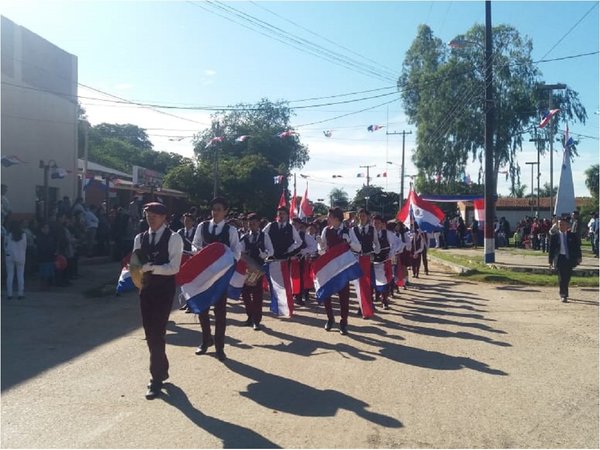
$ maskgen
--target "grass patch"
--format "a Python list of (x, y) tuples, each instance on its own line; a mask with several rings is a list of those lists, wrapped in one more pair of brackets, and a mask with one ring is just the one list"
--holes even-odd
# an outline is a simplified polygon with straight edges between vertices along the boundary
[[(456, 277), (465, 278), (470, 280), (495, 284), (521, 285), (544, 286), (558, 286), (558, 279), (556, 274), (549, 275), (545, 274), (538, 274), (526, 272), (516, 272), (509, 270), (489, 267), (481, 261), (480, 256), (477, 260), (464, 256), (459, 256), (435, 250), (436, 249), (429, 249), (430, 254), (440, 259), (472, 269), (472, 272), (468, 274), (457, 274)], [(599, 277), (588, 277), (574, 276), (571, 280), (570, 286), (587, 287), (599, 287)]]

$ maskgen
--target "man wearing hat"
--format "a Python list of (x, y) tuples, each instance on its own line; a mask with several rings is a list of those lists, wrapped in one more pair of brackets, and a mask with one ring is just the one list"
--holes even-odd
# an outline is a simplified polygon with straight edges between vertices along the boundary
[[(225, 221), (229, 208), (227, 200), (221, 197), (217, 197), (210, 202), (212, 219), (205, 221), (198, 225), (192, 245), (194, 250), (200, 250), (206, 246), (214, 242), (219, 242), (229, 247), (233, 253), (235, 260), (239, 260), (241, 255), (241, 251), (238, 232), (236, 228)], [(202, 332), (202, 343), (196, 350), (197, 355), (205, 354), (210, 346), (215, 345), (216, 353), (217, 358), (222, 362), (227, 358), (224, 352), (224, 344), (226, 324), (226, 307), (227, 293), (223, 297), (214, 304), (215, 326), (215, 335), (213, 340), (211, 332), (209, 313), (210, 307), (199, 315)]]
[(558, 226), (559, 232), (550, 235), (549, 254), (549, 261), (550, 267), (557, 270), (559, 283), (559, 294), (562, 301), (566, 303), (568, 298), (568, 288), (573, 268), (581, 263), (582, 257), (580, 242), (576, 235), (569, 230), (569, 216), (562, 216), (558, 221)]
[(163, 203), (153, 202), (145, 205), (144, 212), (149, 229), (135, 237), (133, 251), (140, 250), (142, 254), (142, 258), (147, 261), (142, 268), (143, 274), (142, 285), (140, 291), (140, 304), (142, 319), (146, 340), (150, 353), (150, 368), (151, 378), (146, 395), (146, 399), (152, 399), (159, 395), (164, 381), (169, 377), (168, 371), (169, 365), (165, 350), (165, 343), (166, 328), (175, 293), (175, 276), (179, 270), (183, 248), (183, 243), (181, 237), (166, 226), (167, 210)]
[[(260, 217), (255, 213), (250, 213), (246, 218), (248, 222), (249, 231), (241, 237), (241, 252), (246, 255), (250, 263), (254, 263), (258, 267), (262, 267), (266, 255), (264, 243), (264, 234), (260, 227)], [(249, 281), (247, 278), (242, 290), (242, 298), (245, 306), (247, 317), (245, 324), (247, 326), (252, 326), (255, 331), (259, 331), (261, 328), (263, 296), (263, 274), (258, 277)]]

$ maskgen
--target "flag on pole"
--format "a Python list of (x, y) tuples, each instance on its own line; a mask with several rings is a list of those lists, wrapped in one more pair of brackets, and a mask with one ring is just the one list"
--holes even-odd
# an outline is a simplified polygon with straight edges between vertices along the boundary
[(546, 112), (543, 117), (540, 123), (539, 124), (539, 128), (544, 128), (549, 123), (553, 116), (557, 114), (560, 110), (561, 109), (553, 109), (551, 110)]
[(300, 205), (300, 209), (298, 215), (299, 218), (302, 219), (313, 216), (314, 212), (312, 207), (309, 202), (308, 195), (308, 185), (307, 183), (304, 195), (301, 200)]
[(421, 230), (425, 232), (433, 232), (441, 229), (441, 223), (444, 219), (445, 215), (437, 206), (421, 198), (411, 189), (409, 193), (408, 200), (403, 206), (401, 211), (397, 215), (397, 219), (405, 224), (409, 229), (412, 222), (416, 222)]
[(472, 201), (474, 202), (473, 203), (474, 207), (474, 218), (478, 221), (480, 225), (484, 223), (485, 221), (485, 202), (483, 198)]
[(277, 208), (277, 209), (281, 207), (286, 207), (287, 205), (286, 197), (285, 194), (285, 190), (283, 190)]
[(10, 155), (6, 156), (2, 156), (1, 158), (1, 162), (2, 166), (7, 167), (18, 164), (25, 163), (25, 161), (21, 160), (18, 156), (14, 155)]

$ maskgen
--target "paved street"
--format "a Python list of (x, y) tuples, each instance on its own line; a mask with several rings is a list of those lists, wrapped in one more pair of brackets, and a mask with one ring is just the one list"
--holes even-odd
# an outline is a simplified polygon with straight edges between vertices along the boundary
[(299, 309), (292, 320), (280, 320), (266, 314), (262, 333), (241, 326), (245, 318), (241, 302), (229, 301), (226, 349), (229, 360), (223, 364), (209, 354), (198, 357), (193, 353), (201, 338), (195, 316), (174, 309), (169, 325), (167, 352), (172, 366), (165, 396), (150, 402), (144, 399), (148, 359), (135, 293), (117, 297), (86, 298), (81, 292), (119, 275), (114, 263), (82, 267), (82, 276), (72, 287), (51, 293), (29, 292), (24, 301), (2, 299), (2, 447), (55, 448), (284, 448), (479, 447), (598, 448), (598, 288), (572, 288), (570, 303), (560, 304), (556, 288), (485, 285), (461, 280), (435, 265), (430, 275), (416, 280), (416, 286), (393, 300), (391, 311), (380, 311), (373, 320), (350, 317), (349, 336), (323, 330), (324, 309), (313, 304)]

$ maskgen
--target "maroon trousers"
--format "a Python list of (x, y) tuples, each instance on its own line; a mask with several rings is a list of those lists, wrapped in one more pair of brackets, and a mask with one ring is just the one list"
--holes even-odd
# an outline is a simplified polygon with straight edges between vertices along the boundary
[[(217, 351), (224, 349), (224, 343), (226, 324), (226, 307), (227, 295), (225, 294), (221, 299), (214, 304), (215, 328), (214, 343)], [(212, 336), (211, 331), (209, 314), (210, 308), (198, 315), (202, 331), (202, 340), (203, 344), (208, 344), (211, 340)]]
[[(350, 287), (348, 283), (344, 288), (341, 289), (338, 293), (340, 304), (341, 316), (340, 325), (347, 325), (348, 321), (349, 309)], [(324, 300), (324, 305), (326, 310), (327, 316), (329, 321), (334, 321), (334, 317), (331, 299), (330, 297)]]
[(163, 381), (168, 378), (169, 363), (165, 352), (166, 342), (165, 338), (167, 325), (170, 312), (172, 307), (175, 291), (175, 277), (165, 277), (160, 278), (158, 282), (151, 282), (150, 287), (140, 289), (140, 306), (143, 326), (145, 333), (146, 341), (150, 354), (150, 372), (153, 380), (159, 381)]
[(263, 281), (264, 275), (259, 278), (254, 286), (244, 285), (242, 291), (242, 300), (243, 300), (248, 318), (255, 324), (259, 324), (262, 319), (263, 293)]

